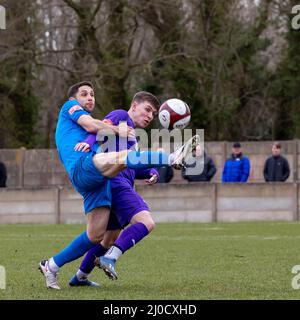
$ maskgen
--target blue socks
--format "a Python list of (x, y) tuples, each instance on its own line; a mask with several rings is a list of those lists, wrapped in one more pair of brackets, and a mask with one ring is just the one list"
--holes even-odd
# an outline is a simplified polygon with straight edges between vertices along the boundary
[(59, 253), (53, 257), (53, 259), (57, 266), (60, 267), (67, 263), (75, 260), (83, 255), (91, 248), (95, 246), (89, 239), (87, 235), (86, 231), (85, 231), (71, 242), (68, 246)]
[(168, 165), (168, 160), (169, 156), (168, 154), (163, 152), (147, 151), (132, 151), (128, 153), (126, 160), (126, 164), (128, 168), (137, 169), (145, 169), (155, 167), (159, 167), (163, 166)]

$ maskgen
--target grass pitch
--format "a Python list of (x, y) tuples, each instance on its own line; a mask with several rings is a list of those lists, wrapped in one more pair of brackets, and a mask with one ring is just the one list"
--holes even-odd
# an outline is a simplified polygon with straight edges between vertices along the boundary
[(60, 270), (59, 281), (62, 291), (53, 291), (45, 288), (44, 279), (38, 269), (38, 264), (41, 259), (50, 257), (59, 251), (84, 229), (84, 225), (0, 225), (0, 265), (4, 266), (6, 271), (6, 290), (0, 290), (0, 300), (13, 299), (106, 299), (110, 300), (149, 299), (300, 299), (300, 290), (292, 289), (292, 269), (294, 265), (300, 265), (300, 223), (286, 222), (251, 222), (249, 223), (222, 223), (200, 224), (195, 223), (159, 224), (153, 233), (125, 254), (117, 263), (118, 281), (108, 280), (101, 269), (95, 269), (90, 279), (102, 283), (101, 288), (73, 288), (68, 286), (68, 281), (77, 269), (80, 259), (65, 266)]

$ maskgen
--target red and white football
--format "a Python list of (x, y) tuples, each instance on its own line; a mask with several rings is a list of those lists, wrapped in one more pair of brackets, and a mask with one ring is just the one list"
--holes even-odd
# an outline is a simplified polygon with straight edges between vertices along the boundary
[(186, 127), (189, 123), (191, 118), (191, 113), (189, 108), (187, 104), (181, 100), (177, 99), (173, 98), (175, 99), (170, 99), (164, 102), (161, 106), (159, 110), (159, 120), (162, 126), (165, 128), (170, 130), (175, 129), (182, 129)]

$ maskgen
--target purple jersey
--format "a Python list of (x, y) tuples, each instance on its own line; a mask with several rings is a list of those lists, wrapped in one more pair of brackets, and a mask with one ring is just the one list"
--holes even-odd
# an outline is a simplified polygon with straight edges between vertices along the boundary
[[(145, 179), (150, 178), (152, 174), (156, 174), (159, 178), (159, 175), (156, 169), (133, 169), (127, 168), (111, 179), (112, 203), (110, 221), (108, 226), (108, 230), (114, 230), (122, 228), (126, 226), (134, 215), (144, 210), (149, 211), (149, 208), (141, 196), (134, 191), (134, 179)], [(104, 141), (104, 143), (101, 147), (102, 151), (118, 151), (130, 149), (136, 149), (137, 145), (137, 140), (127, 140), (129, 139), (116, 136), (114, 141), (109, 146), (109, 141)], [(105, 117), (104, 122), (114, 125), (119, 125), (122, 121), (127, 123), (128, 126), (135, 128), (135, 126), (127, 111), (123, 110), (114, 110)], [(96, 135), (90, 135), (85, 141), (95, 150), (98, 144), (95, 144), (96, 140)]]
[[(118, 188), (123, 188), (128, 187), (133, 188), (135, 178), (140, 179), (147, 179), (151, 177), (151, 174), (156, 174), (159, 178), (159, 175), (156, 169), (133, 169), (127, 168), (111, 179), (111, 186), (112, 190)], [(121, 109), (110, 112), (103, 120), (113, 125), (118, 125), (122, 122), (126, 122), (129, 127), (135, 128), (135, 125), (129, 115), (127, 111)], [(128, 138), (116, 136), (116, 140), (114, 142), (112, 147), (108, 145), (109, 151), (120, 151), (129, 149), (133, 150), (137, 148), (137, 141), (134, 137), (134, 140), (129, 140)]]
[[(111, 188), (124, 187), (134, 187), (134, 178), (141, 179), (149, 179), (151, 175), (155, 174), (159, 177), (158, 171), (154, 168), (150, 169), (132, 169), (128, 168), (119, 173), (118, 175), (111, 179)], [(136, 138), (130, 140), (126, 137), (119, 137), (118, 135), (112, 140), (105, 139), (101, 147), (101, 152), (110, 152), (126, 150), (132, 150), (137, 149), (137, 142)], [(108, 114), (103, 121), (109, 124), (118, 126), (122, 122), (126, 122), (129, 127), (135, 128), (135, 126), (127, 111), (120, 109), (119, 110), (115, 110)], [(96, 134), (92, 134), (84, 141), (89, 144), (91, 149), (97, 154), (99, 145), (96, 142)]]
[[(111, 179), (111, 185), (112, 191), (114, 188), (131, 187), (131, 189), (134, 185), (135, 173), (134, 169), (127, 168)], [(110, 120), (110, 123), (117, 126), (121, 122), (126, 122), (129, 127), (135, 128), (135, 126), (127, 111), (121, 109), (115, 110), (109, 113), (105, 118), (106, 120)], [(116, 136), (116, 140), (113, 146), (108, 144), (108, 150), (111, 151), (120, 151), (130, 149), (134, 149), (134, 147), (137, 143), (137, 139), (131, 140), (127, 138)]]

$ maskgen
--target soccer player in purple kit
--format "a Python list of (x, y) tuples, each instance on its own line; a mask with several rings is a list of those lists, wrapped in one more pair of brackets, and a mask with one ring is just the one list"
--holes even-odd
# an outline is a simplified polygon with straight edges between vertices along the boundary
[(127, 137), (134, 137), (133, 129), (129, 128), (124, 132), (118, 127), (93, 118), (91, 114), (95, 105), (93, 86), (90, 82), (85, 81), (73, 85), (68, 92), (68, 99), (61, 108), (56, 129), (56, 141), (59, 157), (65, 168), (74, 187), (83, 196), (84, 207), (87, 218), (87, 229), (72, 241), (68, 246), (52, 257), (42, 260), (39, 264), (39, 268), (45, 278), (47, 288), (60, 289), (57, 282), (57, 276), (60, 268), (64, 265), (79, 258), (104, 239), (110, 216), (111, 196), (110, 179), (126, 168), (139, 169), (144, 169), (167, 164), (177, 167), (183, 165), (186, 156), (191, 153), (195, 141), (184, 144), (181, 148), (170, 154), (147, 151), (141, 153), (131, 150), (123, 150), (119, 152), (96, 153), (93, 149), (86, 153), (76, 152), (73, 147), (81, 141), (85, 140), (91, 133), (95, 134), (99, 131), (107, 131), (111, 134)]
[[(96, 261), (111, 279), (117, 279), (117, 275), (114, 267), (115, 262), (122, 254), (140, 241), (154, 229), (155, 223), (151, 215), (148, 205), (134, 189), (134, 179), (146, 179), (149, 184), (156, 183), (159, 177), (158, 173), (156, 169), (132, 169), (128, 168), (111, 179), (112, 204), (111, 208), (110, 221), (107, 232), (102, 242), (89, 250), (82, 262), (77, 272), (68, 283), (72, 286), (98, 286), (98, 284), (87, 279), (94, 267), (95, 257), (100, 257)], [(124, 110), (115, 110), (108, 114), (103, 121), (112, 125), (119, 125), (120, 122), (126, 122), (127, 126), (134, 128), (146, 128), (158, 113), (159, 105), (158, 99), (150, 93), (141, 91), (135, 94), (132, 100), (130, 108), (128, 112)], [(125, 142), (120, 140), (127, 138), (119, 138), (118, 136), (114, 146), (108, 145), (109, 151), (120, 151), (123, 149), (132, 149), (137, 147), (137, 139), (129, 139)], [(77, 144), (75, 148), (78, 151), (91, 149), (96, 141), (96, 135), (90, 135), (85, 142)], [(131, 224), (122, 233), (118, 238), (121, 229), (128, 225)], [(112, 247), (111, 244), (116, 239)], [(116, 230), (110, 230), (116, 228)]]

